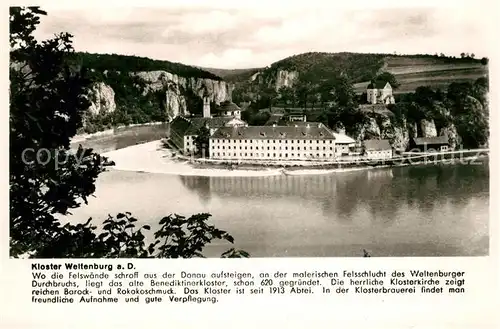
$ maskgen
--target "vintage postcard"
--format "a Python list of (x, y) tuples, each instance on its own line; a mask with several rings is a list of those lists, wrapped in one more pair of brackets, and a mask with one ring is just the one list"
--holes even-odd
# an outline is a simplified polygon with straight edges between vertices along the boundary
[(8, 7), (9, 15), (4, 94), (9, 100), (9, 120), (4, 120), (5, 170), (9, 188), (4, 201), (10, 211), (2, 229), (2, 310), (0, 328), (151, 327), (161, 323), (183, 327), (251, 327), (267, 325), (276, 327), (493, 328), (497, 280), (494, 203), (494, 109), (499, 103), (495, 92), (494, 1), (409, 3), (356, 1), (351, 3), (260, 1), (242, 4), (224, 1), (168, 1), (164, 3), (56, 3)]

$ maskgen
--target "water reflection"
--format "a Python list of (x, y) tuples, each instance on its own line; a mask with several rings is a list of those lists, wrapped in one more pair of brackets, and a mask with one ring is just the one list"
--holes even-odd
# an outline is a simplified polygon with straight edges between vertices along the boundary
[[(237, 242), (237, 246), (248, 251), (255, 257), (290, 256), (359, 256), (364, 248), (378, 256), (449, 256), (484, 255), (488, 253), (488, 166), (472, 167), (425, 167), (381, 169), (312, 176), (240, 177), (182, 177), (171, 175), (112, 171), (102, 174), (98, 181), (96, 197), (91, 199), (88, 205), (75, 210), (74, 220), (85, 220), (90, 217), (101, 218), (105, 214), (129, 211), (155, 231), (159, 219), (168, 214), (175, 213), (186, 215), (202, 212), (212, 213), (212, 224), (231, 233)], [(207, 250), (207, 257), (218, 257), (228, 246), (217, 244)]]
[(463, 165), (447, 166), (433, 165), (409, 167), (388, 168), (338, 173), (326, 175), (293, 176), (248, 177), (180, 177), (182, 184), (195, 193), (206, 203), (214, 196), (223, 199), (244, 199), (248, 200), (285, 199), (291, 202), (307, 201), (318, 204), (326, 218), (331, 218), (341, 223), (349, 223), (356, 217), (355, 213), (365, 210), (375, 224), (387, 226), (400, 216), (403, 209), (416, 209), (425, 216), (431, 216), (435, 211), (449, 202), (453, 206), (460, 207), (473, 196), (483, 196), (488, 194), (488, 164), (477, 166)]
[(306, 197), (315, 198), (335, 195), (336, 176), (327, 175), (307, 176), (281, 176), (255, 177), (204, 177), (182, 176), (180, 178), (183, 184), (188, 188), (199, 193), (205, 193), (202, 191), (207, 191), (220, 197), (250, 198), (271, 197)]
[(183, 176), (179, 178), (184, 186), (200, 195), (203, 199), (213, 195), (222, 198), (246, 198), (250, 199), (261, 198), (292, 198), (314, 200), (322, 202), (325, 214), (338, 210), (346, 217), (355, 209), (359, 202), (366, 201), (376, 201), (380, 198), (384, 198), (387, 190), (387, 186), (391, 186), (391, 182), (394, 176), (393, 169), (384, 169), (380, 170), (349, 172), (330, 175), (279, 176), (261, 177), (201, 177)]
[(185, 187), (192, 191), (195, 191), (198, 196), (201, 203), (205, 205), (209, 203), (212, 198), (212, 193), (211, 188), (210, 177), (200, 176), (178, 176)]

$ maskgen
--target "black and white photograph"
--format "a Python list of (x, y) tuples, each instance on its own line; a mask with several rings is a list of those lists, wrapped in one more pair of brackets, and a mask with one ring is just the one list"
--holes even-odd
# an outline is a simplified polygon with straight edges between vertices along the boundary
[(227, 7), (205, 4), (189, 5), (98, 7), (10, 7), (9, 32), (9, 216), (9, 258), (250, 258), (323, 257), (470, 257), (490, 255), (490, 193), (489, 46), (483, 21), (470, 10), (457, 7), (377, 7), (335, 8), (308, 6), (263, 6)]

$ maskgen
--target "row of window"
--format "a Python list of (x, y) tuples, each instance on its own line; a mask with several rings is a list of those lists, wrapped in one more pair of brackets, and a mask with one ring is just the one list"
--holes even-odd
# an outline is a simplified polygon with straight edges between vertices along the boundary
[(315, 156), (313, 153), (307, 154), (303, 154), (297, 153), (296, 155), (292, 152), (289, 157), (288, 153), (283, 154), (279, 153), (267, 153), (267, 156), (265, 156), (265, 153), (232, 153), (219, 152), (215, 153), (211, 156), (217, 158), (224, 157), (236, 157), (245, 158), (243, 157), (252, 158), (264, 157), (271, 158), (284, 158), (282, 157), (288, 158), (288, 157), (292, 158), (296, 156), (298, 158), (323, 158), (332, 157), (335, 155), (331, 153), (317, 153)]
[(382, 154), (386, 153), (388, 154), (392, 154), (392, 150), (385, 150), (383, 151), (371, 151), (368, 153), (373, 154)]
[[(301, 140), (288, 140), (289, 139), (281, 140), (256, 140), (239, 139), (235, 140), (217, 139), (216, 140), (215, 138), (211, 140), (215, 143), (252, 143), (255, 141), (255, 143), (260, 143), (258, 142), (265, 143), (270, 143), (274, 143), (279, 142), (277, 143), (282, 143), (282, 142), (286, 144), (290, 141), (290, 143), (297, 143), (297, 144), (301, 142)], [(317, 143), (321, 143), (321, 140), (309, 140), (309, 143), (313, 143), (313, 141)], [(324, 144), (328, 143), (327, 142), (326, 140), (322, 140), (323, 145)], [(333, 140), (329, 140), (329, 144), (333, 144)], [(302, 139), (302, 143), (306, 143), (307, 141)]]
[[(217, 149), (226, 149), (225, 146), (220, 147), (218, 144)], [(255, 150), (259, 150), (259, 147), (257, 146), (256, 145)], [(253, 150), (253, 148), (251, 145), (248, 149)], [(297, 150), (301, 150), (301, 147), (296, 147)], [(215, 146), (213, 144), (212, 149), (213, 150), (215, 150)], [(276, 150), (276, 146), (272, 147), (273, 150)], [(290, 147), (291, 150), (294, 150), (294, 146)], [(231, 146), (227, 146), (227, 149), (231, 149)], [(278, 146), (278, 150), (282, 150), (282, 148)], [(288, 150), (288, 147), (284, 147), (284, 150)], [(303, 147), (303, 150), (307, 150), (307, 147)], [(309, 147), (309, 150), (313, 150), (313, 147)], [(320, 147), (316, 147), (316, 150), (320, 150)], [(323, 147), (323, 150), (327, 150), (327, 147)], [(329, 147), (329, 150), (333, 150), (333, 147)], [(247, 146), (244, 146), (244, 149), (247, 150)], [(236, 145), (235, 147), (234, 145), (233, 149), (237, 149)], [(270, 150), (270, 148), (268, 145), (267, 150)], [(264, 148), (266, 147), (261, 147), (262, 150), (266, 149)], [(239, 146), (240, 151), (242, 147), (243, 146)], [(336, 148), (339, 149), (341, 148)]]

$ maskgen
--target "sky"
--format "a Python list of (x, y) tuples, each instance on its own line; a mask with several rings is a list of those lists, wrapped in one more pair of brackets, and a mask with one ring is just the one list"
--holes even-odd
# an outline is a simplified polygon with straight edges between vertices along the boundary
[(488, 56), (489, 52), (487, 34), (489, 21), (485, 19), (483, 6), (400, 7), (364, 6), (343, 7), (306, 5), (310, 0), (294, 6), (260, 3), (256, 5), (237, 6), (205, 5), (199, 2), (156, 7), (83, 7), (41, 6), (49, 13), (42, 20), (36, 32), (37, 39), (46, 39), (59, 32), (72, 33), (75, 50), (81, 51), (142, 56), (204, 67), (228, 69), (262, 67), (292, 55), (311, 51), (332, 52), (363, 52), (408, 54), (425, 53), (443, 53), (456, 56), (463, 52), (473, 53), (478, 57)]

